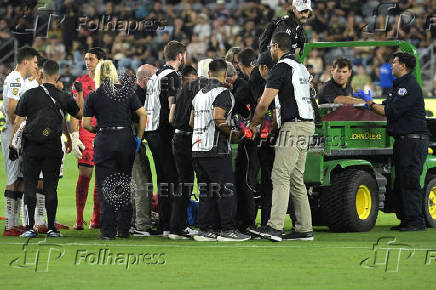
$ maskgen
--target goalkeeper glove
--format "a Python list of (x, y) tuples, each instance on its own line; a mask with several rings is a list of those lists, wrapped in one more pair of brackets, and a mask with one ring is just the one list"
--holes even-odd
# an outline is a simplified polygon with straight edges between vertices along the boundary
[(74, 132), (71, 134), (72, 140), (72, 151), (74, 155), (77, 159), (82, 159), (82, 151), (86, 148), (83, 144), (79, 138), (79, 132)]

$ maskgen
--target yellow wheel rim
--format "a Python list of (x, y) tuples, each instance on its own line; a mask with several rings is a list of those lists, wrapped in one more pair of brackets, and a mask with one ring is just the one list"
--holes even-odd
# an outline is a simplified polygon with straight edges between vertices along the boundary
[(432, 218), (432, 219), (436, 220), (436, 187), (433, 187), (429, 194), (428, 201), (428, 207), (429, 213)]
[[(360, 185), (356, 196), (356, 208), (359, 218), (359, 219), (364, 220), (368, 218), (371, 212), (371, 203), (372, 205), (371, 198), (371, 193), (368, 187), (364, 185)], [(436, 191), (436, 186), (435, 188), (435, 193)]]

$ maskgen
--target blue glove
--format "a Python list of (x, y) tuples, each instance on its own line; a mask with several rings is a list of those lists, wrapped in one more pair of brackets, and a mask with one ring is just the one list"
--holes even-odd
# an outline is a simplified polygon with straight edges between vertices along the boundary
[(142, 142), (140, 138), (136, 136), (135, 135), (136, 150), (136, 152), (139, 152), (140, 147)]
[(371, 111), (373, 109), (367, 104), (369, 103), (365, 103), (364, 106), (364, 108)]
[(365, 101), (365, 102), (368, 101), (372, 101), (373, 99), (371, 95), (370, 89), (366, 95), (364, 91), (360, 89), (360, 90), (352, 94), (357, 98), (359, 98)]

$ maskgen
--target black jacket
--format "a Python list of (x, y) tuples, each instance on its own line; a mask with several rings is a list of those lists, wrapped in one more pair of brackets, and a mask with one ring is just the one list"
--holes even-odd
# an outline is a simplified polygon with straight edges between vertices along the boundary
[(259, 51), (263, 52), (267, 51), (267, 47), (269, 44), (274, 33), (284, 31), (288, 33), (291, 37), (292, 43), (290, 50), (291, 53), (294, 54), (296, 48), (300, 48), (301, 52), (304, 46), (307, 41), (303, 26), (293, 13), (289, 16), (285, 16), (273, 21), (269, 24), (267, 26), (260, 38)]
[(397, 136), (409, 134), (427, 134), (428, 132), (426, 124), (425, 111), (425, 106), (421, 88), (412, 73), (408, 73), (402, 77), (394, 80), (393, 87), (387, 98), (383, 103), (385, 106), (385, 113), (387, 117), (387, 133), (393, 136)]

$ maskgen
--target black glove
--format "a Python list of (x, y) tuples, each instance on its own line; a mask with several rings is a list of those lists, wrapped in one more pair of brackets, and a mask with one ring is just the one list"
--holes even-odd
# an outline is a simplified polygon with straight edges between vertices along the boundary
[(77, 92), (80, 93), (78, 92), (83, 92), (83, 90), (82, 83), (80, 82), (74, 82), (74, 86)]
[(18, 159), (19, 157), (17, 149), (11, 145), (9, 147), (9, 159), (12, 161), (14, 161)]

